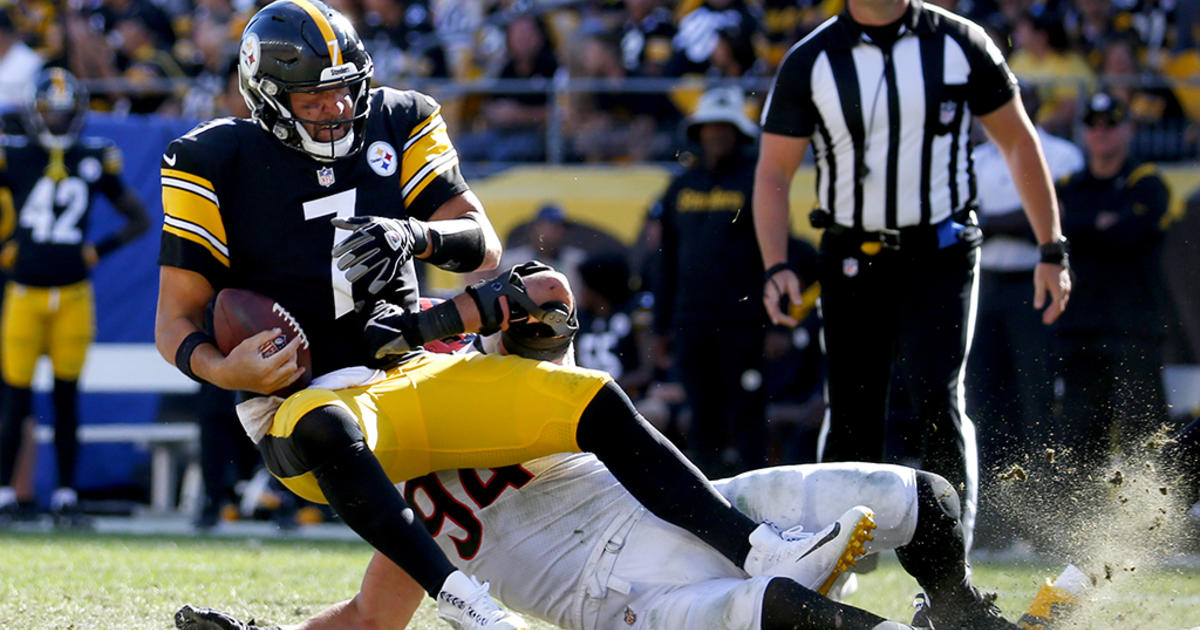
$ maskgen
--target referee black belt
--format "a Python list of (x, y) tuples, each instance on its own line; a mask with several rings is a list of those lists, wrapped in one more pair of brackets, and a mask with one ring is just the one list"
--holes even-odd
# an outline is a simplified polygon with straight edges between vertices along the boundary
[[(894, 251), (933, 250), (938, 248), (938, 237), (937, 232), (940, 224), (903, 227), (898, 229), (885, 229), (877, 231), (868, 231), (861, 229), (834, 224), (827, 227), (825, 232), (839, 243), (846, 245), (855, 245), (865, 254), (874, 255), (883, 250)], [(953, 218), (947, 218), (944, 222), (952, 222)]]

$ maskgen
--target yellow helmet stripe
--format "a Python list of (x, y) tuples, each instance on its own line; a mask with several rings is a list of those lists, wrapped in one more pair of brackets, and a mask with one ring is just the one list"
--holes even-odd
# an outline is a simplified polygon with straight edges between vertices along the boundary
[(64, 96), (66, 93), (66, 85), (65, 72), (60, 68), (55, 68), (50, 72), (51, 92), (56, 98)]
[(291, 0), (296, 4), (306, 11), (315, 22), (328, 48), (331, 65), (335, 66), (343, 64), (340, 47), (338, 43), (336, 34), (325, 15), (313, 3), (308, 0)]

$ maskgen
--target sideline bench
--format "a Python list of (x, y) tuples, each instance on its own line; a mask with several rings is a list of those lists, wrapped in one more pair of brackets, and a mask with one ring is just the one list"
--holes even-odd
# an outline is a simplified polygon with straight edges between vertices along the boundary
[[(176, 510), (176, 456), (182, 455), (189, 458), (193, 465), (199, 446), (199, 427), (195, 422), (89, 423), (81, 419), (78, 436), (80, 443), (132, 443), (149, 449), (151, 453), (150, 486), (151, 510), (167, 514)], [(91, 345), (80, 379), (79, 392), (84, 393), (134, 393), (187, 394), (199, 391), (199, 385), (184, 376), (162, 359), (153, 344), (100, 343)], [(47, 392), (53, 389), (52, 365), (45, 356), (36, 365), (33, 386), (34, 391)], [(35, 441), (39, 444), (53, 443), (54, 427), (39, 425), (35, 429)]]
[[(191, 422), (169, 423), (138, 423), (84, 424), (79, 427), (78, 435), (80, 443), (130, 443), (149, 448), (151, 455), (150, 507), (154, 512), (167, 513), (176, 510), (175, 496), (176, 474), (175, 458), (179, 453), (189, 457), (198, 450), (199, 426)], [(53, 443), (55, 428), (39, 424), (34, 432), (37, 444)]]

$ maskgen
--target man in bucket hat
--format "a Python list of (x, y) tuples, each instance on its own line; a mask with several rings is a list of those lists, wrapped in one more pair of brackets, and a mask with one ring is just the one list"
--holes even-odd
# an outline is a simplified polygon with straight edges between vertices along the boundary
[[(754, 230), (751, 205), (754, 169), (753, 148), (758, 129), (745, 114), (745, 99), (739, 87), (714, 88), (703, 95), (695, 112), (685, 122), (685, 132), (695, 151), (685, 162), (688, 167), (674, 178), (658, 202), (663, 224), (663, 281), (656, 291), (655, 331), (664, 350), (669, 341), (693, 414), (687, 445), (695, 461), (711, 476), (732, 473), (765, 464), (765, 426), (761, 368), (765, 318), (755, 296), (763, 270)], [(725, 348), (720, 354), (710, 351), (715, 341)]]

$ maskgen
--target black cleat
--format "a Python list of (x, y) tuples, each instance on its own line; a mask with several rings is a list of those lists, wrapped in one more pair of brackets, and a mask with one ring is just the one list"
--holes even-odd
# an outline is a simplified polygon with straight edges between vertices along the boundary
[(1021, 627), (1008, 621), (1001, 615), (1001, 610), (993, 603), (997, 596), (993, 593), (987, 594), (982, 593), (972, 585), (966, 594), (957, 598), (947, 598), (938, 606), (933, 605), (923, 592), (914, 597), (915, 613), (911, 625), (920, 630), (954, 630), (958, 629), (981, 630), (1022, 630)]
[(280, 630), (278, 626), (262, 627), (255, 625), (254, 619), (244, 622), (226, 613), (214, 609), (194, 607), (190, 605), (184, 605), (174, 614), (175, 626), (178, 630)]

